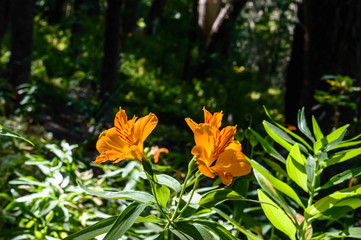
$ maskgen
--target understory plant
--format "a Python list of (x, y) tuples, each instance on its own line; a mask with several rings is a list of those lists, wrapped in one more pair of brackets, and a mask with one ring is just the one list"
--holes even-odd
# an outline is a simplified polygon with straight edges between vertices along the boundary
[[(280, 163), (282, 169), (286, 169), (286, 179), (290, 179), (289, 184), (281, 180), (271, 172), (277, 173), (280, 166), (275, 162), (267, 161), (272, 170), (270, 171), (255, 160), (250, 161), (257, 181), (261, 188), (257, 190), (259, 199), (264, 213), (273, 226), (282, 232), (290, 239), (294, 240), (342, 238), (346, 237), (361, 238), (361, 228), (353, 226), (357, 221), (352, 215), (354, 210), (361, 207), (361, 184), (353, 186), (351, 180), (348, 187), (340, 189), (343, 183), (361, 174), (361, 166), (338, 173), (325, 181), (321, 181), (322, 174), (332, 165), (341, 164), (361, 154), (361, 147), (354, 147), (361, 144), (360, 135), (350, 139), (344, 140), (349, 125), (345, 125), (326, 135), (321, 130), (314, 116), (312, 116), (312, 133), (308, 126), (303, 108), (298, 114), (298, 130), (306, 137), (302, 137), (274, 121), (265, 108), (265, 110), (271, 122), (263, 121), (264, 128), (269, 136), (283, 148), (282, 153), (287, 152), (286, 157), (274, 148), (272, 144), (252, 129), (250, 130), (268, 154)], [(328, 227), (334, 223), (344, 229), (332, 228)], [(353, 219), (351, 223), (345, 219)]]
[[(98, 164), (110, 161), (114, 163), (129, 159), (142, 164), (144, 172), (139, 176), (148, 180), (150, 192), (137, 190), (107, 191), (94, 190), (89, 187), (79, 183), (80, 187), (88, 193), (99, 197), (128, 200), (126, 205), (118, 216), (112, 216), (69, 236), (65, 240), (76, 239), (89, 239), (101, 235), (105, 239), (118, 239), (125, 235), (130, 239), (137, 237), (143, 239), (237, 239), (235, 235), (240, 233), (251, 239), (260, 239), (257, 235), (242, 226), (230, 216), (214, 206), (228, 200), (248, 200), (233, 190), (214, 187), (198, 187), (200, 182), (206, 177), (213, 178), (219, 176), (224, 185), (230, 185), (235, 177), (246, 175), (252, 170), (249, 162), (241, 151), (241, 144), (233, 138), (237, 128), (229, 125), (220, 130), (223, 113), (212, 114), (204, 109), (204, 123), (199, 124), (187, 117), (186, 121), (194, 134), (195, 144), (192, 150), (193, 157), (188, 164), (188, 170), (182, 185), (177, 179), (165, 174), (155, 174), (155, 168), (144, 151), (143, 143), (156, 126), (158, 121), (157, 117), (153, 113), (138, 119), (134, 117), (129, 120), (124, 110), (120, 109), (114, 120), (114, 127), (101, 133), (96, 146), (100, 154), (94, 162)], [(225, 220), (223, 224), (214, 216), (218, 215)]]

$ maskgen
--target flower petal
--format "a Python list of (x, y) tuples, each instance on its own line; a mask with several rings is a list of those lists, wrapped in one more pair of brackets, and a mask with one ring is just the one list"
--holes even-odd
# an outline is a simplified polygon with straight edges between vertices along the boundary
[(197, 146), (194, 146), (191, 152), (191, 153), (197, 157), (197, 162), (199, 170), (200, 171), (206, 176), (212, 178), (214, 178), (214, 174), (212, 172), (209, 167), (210, 167), (211, 163), (210, 163), (208, 154), (206, 150), (203, 146), (195, 145)]
[(196, 146), (200, 146), (204, 148), (206, 158), (202, 160), (205, 161), (205, 162), (207, 166), (211, 166), (214, 161), (216, 158), (213, 157), (213, 153), (215, 146), (216, 142), (216, 138), (218, 130), (214, 127), (208, 124), (203, 124), (203, 123), (198, 125), (195, 129), (194, 135)]
[(158, 122), (158, 119), (155, 114), (151, 113), (148, 114), (148, 115), (138, 119), (139, 120), (135, 122), (134, 129), (134, 135), (138, 142), (138, 146), (142, 145), (141, 146), (142, 149), (143, 147), (143, 143), (145, 140), (154, 129), (156, 126)]
[(236, 132), (236, 127), (234, 126), (228, 126), (224, 128), (219, 132), (220, 131), (218, 131), (216, 148), (215, 148), (213, 153), (215, 158), (218, 158), (220, 154), (224, 151), (233, 140)]
[(101, 155), (96, 158), (95, 163), (101, 163), (109, 160), (110, 161), (115, 161), (119, 162), (120, 160), (127, 159), (125, 155), (129, 152), (129, 148), (122, 140), (118, 134), (115, 128), (111, 128), (111, 129), (106, 130), (101, 133), (98, 140), (96, 144), (96, 147), (98, 151)]
[(199, 125), (190, 118), (186, 118), (185, 120), (188, 125), (191, 129), (194, 134), (195, 128)]
[(221, 126), (221, 122), (223, 117), (223, 113), (221, 112), (217, 112), (212, 115), (211, 113), (204, 108), (203, 107), (204, 115), (204, 123), (206, 123), (216, 127), (218, 130)]
[(247, 175), (251, 170), (251, 166), (241, 151), (241, 145), (237, 141), (233, 141), (226, 149), (226, 150), (221, 153), (215, 165), (211, 168), (216, 174), (220, 176), (224, 184), (229, 185), (232, 181), (233, 177)]

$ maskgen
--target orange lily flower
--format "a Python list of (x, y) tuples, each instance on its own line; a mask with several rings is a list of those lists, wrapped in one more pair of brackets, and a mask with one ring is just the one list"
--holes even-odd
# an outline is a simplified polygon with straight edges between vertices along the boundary
[(201, 171), (206, 177), (214, 178), (215, 174), (219, 176), (224, 184), (227, 185), (231, 184), (233, 177), (242, 176), (248, 174), (251, 170), (251, 166), (241, 151), (242, 149), (241, 144), (233, 138), (236, 132), (236, 126), (230, 126), (223, 128), (220, 132), (219, 128), (222, 117), (221, 113), (216, 113), (211, 117), (215, 118), (221, 116), (217, 125), (213, 124), (216, 121), (194, 125), (192, 121), (187, 121), (188, 124), (193, 131), (196, 144), (191, 151), (197, 158), (197, 162), (200, 173)]
[(154, 163), (158, 163), (160, 155), (160, 153), (164, 153), (168, 154), (169, 152), (170, 151), (166, 148), (160, 148), (157, 146), (152, 146), (151, 149), (151, 154), (153, 154), (154, 162)]
[[(223, 115), (223, 113), (221, 112), (217, 112), (212, 115), (211, 113), (204, 108), (203, 107), (204, 115), (204, 123), (209, 124), (216, 127), (218, 129), (220, 128)], [(194, 133), (195, 128), (199, 125), (191, 119), (189, 118), (187, 118), (185, 119), (188, 125)]]
[(149, 113), (148, 115), (138, 119), (134, 116), (132, 119), (128, 120), (125, 110), (120, 109), (115, 118), (114, 123), (114, 127), (104, 131), (100, 135), (96, 145), (97, 150), (100, 154), (93, 163), (99, 164), (108, 161), (112, 161), (116, 163), (122, 160), (127, 159), (141, 161), (145, 156), (143, 147), (143, 143), (156, 126), (158, 122), (158, 118), (153, 113)]

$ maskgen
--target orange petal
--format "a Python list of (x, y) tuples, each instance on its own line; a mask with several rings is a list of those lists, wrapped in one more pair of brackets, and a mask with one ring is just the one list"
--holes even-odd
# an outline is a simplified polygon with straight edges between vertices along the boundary
[(195, 129), (194, 138), (195, 138), (196, 146), (203, 147), (205, 152), (206, 158), (202, 160), (205, 161), (206, 165), (208, 166), (212, 165), (213, 162), (216, 158), (213, 157), (213, 151), (215, 147), (217, 133), (218, 131), (216, 128), (208, 124), (203, 124), (203, 123), (198, 125)]
[(191, 128), (191, 129), (194, 134), (195, 128), (199, 125), (190, 118), (186, 118), (185, 120), (190, 128)]
[(241, 145), (236, 142), (232, 142), (229, 146), (225, 151), (221, 153), (215, 165), (211, 168), (216, 174), (220, 176), (224, 184), (228, 185), (232, 182), (232, 178), (238, 176), (242, 176), (248, 174), (251, 170), (251, 166), (241, 151)]
[(143, 147), (143, 143), (145, 140), (154, 129), (156, 126), (158, 122), (158, 119), (155, 114), (151, 113), (148, 114), (148, 115), (138, 119), (139, 120), (135, 122), (134, 129), (134, 137), (136, 138), (137, 144), (142, 150)]
[(221, 122), (223, 117), (223, 113), (221, 112), (217, 112), (212, 115), (211, 113), (204, 108), (203, 107), (204, 115), (204, 123), (210, 124), (210, 125), (214, 126), (219, 129), (221, 126)]
[(124, 144), (124, 143), (117, 133), (116, 129), (115, 128), (111, 128), (101, 133), (98, 140), (96, 144), (96, 147), (98, 151), (101, 155), (96, 158), (95, 163), (101, 163), (109, 160), (110, 161), (116, 161), (118, 162), (127, 158), (126, 156), (129, 151), (129, 147)]
[(216, 158), (220, 157), (219, 156), (233, 140), (236, 132), (236, 127), (234, 126), (228, 126), (224, 128), (223, 128), (221, 132), (218, 134), (217, 139), (217, 144), (215, 149), (214, 150), (214, 157)]
[(211, 162), (210, 162), (208, 154), (205, 148), (202, 146), (196, 145), (198, 146), (194, 146), (191, 152), (193, 155), (197, 157), (197, 162), (199, 170), (200, 171), (206, 176), (212, 178), (214, 178), (214, 175), (210, 169)]

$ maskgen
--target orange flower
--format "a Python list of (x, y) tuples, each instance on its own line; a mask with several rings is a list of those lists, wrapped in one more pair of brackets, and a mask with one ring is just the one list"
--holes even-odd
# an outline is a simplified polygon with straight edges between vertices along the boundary
[[(216, 127), (218, 129), (220, 128), (223, 115), (223, 113), (221, 112), (217, 112), (212, 115), (211, 113), (204, 108), (203, 107), (204, 115), (204, 123), (209, 124)], [(199, 125), (191, 119), (189, 118), (187, 118), (185, 119), (188, 125), (194, 133), (195, 128)]]
[[(208, 121), (208, 122), (195, 125), (193, 121), (187, 121), (188, 124), (193, 131), (196, 144), (192, 150), (192, 154), (196, 156), (199, 170), (201, 172), (207, 177), (214, 178), (214, 174), (219, 175), (224, 185), (230, 185), (234, 177), (245, 175), (251, 171), (251, 166), (241, 151), (242, 149), (241, 145), (238, 141), (234, 140), (234, 135), (236, 132), (236, 126), (230, 126), (223, 128), (220, 132), (219, 128), (222, 117), (221, 113), (216, 113), (210, 118), (204, 118), (207, 119), (217, 119), (217, 121)], [(204, 108), (205, 115), (209, 116), (207, 111)], [(217, 122), (217, 124), (213, 123)]]
[(154, 163), (157, 163), (159, 160), (160, 153), (167, 153), (168, 155), (169, 151), (167, 148), (160, 148), (157, 146), (153, 146), (152, 145), (151, 150), (152, 155), (153, 153)]
[(100, 135), (96, 145), (97, 150), (100, 154), (94, 162), (99, 164), (108, 161), (112, 161), (116, 163), (122, 160), (127, 159), (141, 161), (145, 156), (143, 147), (143, 143), (156, 126), (158, 122), (157, 118), (154, 114), (150, 113), (148, 115), (138, 119), (134, 116), (132, 119), (128, 120), (125, 110), (120, 109), (115, 118), (113, 128), (103, 131)]

